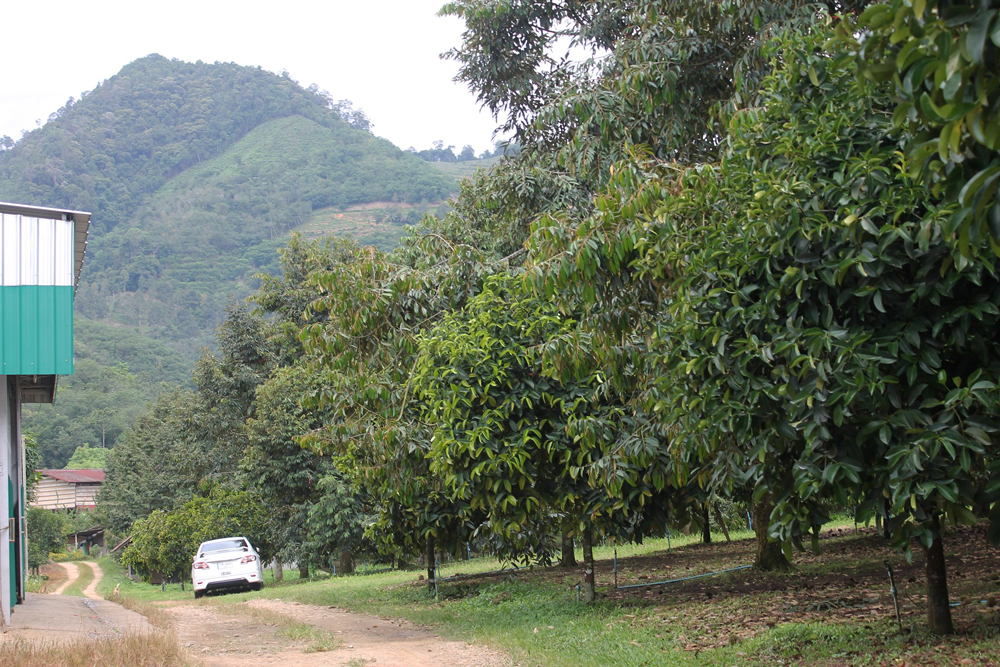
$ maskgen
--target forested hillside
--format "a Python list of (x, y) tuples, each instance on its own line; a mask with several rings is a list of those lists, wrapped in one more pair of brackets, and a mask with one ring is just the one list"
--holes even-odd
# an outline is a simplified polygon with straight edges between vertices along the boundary
[(178, 341), (187, 354), (208, 343), (227, 301), (247, 296), (255, 282), (254, 274), (277, 269), (277, 252), (287, 232), (311, 219), (314, 210), (375, 201), (419, 203), (440, 201), (449, 194), (449, 184), (434, 168), (368, 133), (339, 122), (327, 127), (297, 114), (260, 125), (219, 156), (190, 168), (163, 186), (129, 220), (94, 242), (88, 270), (82, 277), (77, 311), (88, 317), (138, 325), (144, 332)]
[(329, 98), (314, 90), (306, 90), (290, 79), (256, 68), (227, 63), (187, 63), (152, 54), (131, 63), (76, 102), (71, 97), (65, 106), (52, 114), (44, 126), (25, 135), (14, 147), (0, 155), (0, 197), (16, 201), (36, 201), (95, 212), (93, 226), (97, 236), (125, 222), (165, 183), (185, 169), (218, 155), (263, 122), (298, 114), (328, 127), (344, 124), (338, 113), (332, 111)]
[[(87, 412), (94, 402), (78, 394), (114, 370), (132, 376), (137, 390), (117, 401), (145, 403), (160, 382), (188, 382), (199, 348), (210, 343), (227, 304), (253, 292), (256, 273), (278, 271), (277, 253), (290, 231), (310, 221), (315, 210), (329, 217), (332, 210), (380, 202), (428, 209), (440, 205), (457, 187), (454, 180), (418, 157), (372, 135), (365, 115), (313, 87), (306, 89), (287, 76), (229, 63), (187, 63), (152, 55), (133, 62), (75, 102), (72, 98), (41, 127), (0, 149), (0, 199), (93, 211), (90, 243), (77, 295), (77, 358), (90, 360), (80, 377), (62, 382), (56, 408), (34, 409), (28, 417), (28, 427), (40, 432), (39, 445), (46, 466), (62, 466), (80, 441), (113, 443), (120, 428), (82, 428), (105, 420)], [(399, 221), (388, 221), (371, 229), (374, 242), (395, 242)], [(125, 350), (158, 350), (157, 361), (103, 352)], [(356, 234), (364, 244), (366, 229)]]

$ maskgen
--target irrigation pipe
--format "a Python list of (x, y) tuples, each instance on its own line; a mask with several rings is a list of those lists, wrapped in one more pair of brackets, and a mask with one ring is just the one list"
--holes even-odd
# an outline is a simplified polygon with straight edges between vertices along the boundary
[(725, 573), (743, 570), (753, 568), (749, 565), (707, 573), (681, 578), (663, 581), (621, 586), (617, 586), (617, 590), (632, 589), (636, 588), (649, 587), (677, 583), (695, 579), (707, 577)]

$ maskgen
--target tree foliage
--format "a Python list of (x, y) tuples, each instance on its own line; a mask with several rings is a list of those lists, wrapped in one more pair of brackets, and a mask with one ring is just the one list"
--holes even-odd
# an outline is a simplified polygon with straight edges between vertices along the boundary
[(909, 176), (923, 181), (934, 195), (956, 205), (942, 230), (948, 239), (958, 245), (961, 255), (955, 259), (960, 269), (986, 250), (1000, 256), (1000, 200), (996, 197), (1000, 172), (1000, 127), (998, 57), (1000, 53), (1000, 5), (993, 0), (967, 2), (895, 0), (890, 3), (874, 3), (854, 21), (844, 21), (838, 40), (855, 54), (860, 74), (875, 82), (891, 81), (898, 100), (893, 113), (894, 128), (905, 134)]
[(233, 536), (245, 536), (258, 552), (265, 563), (273, 556), (272, 546), (267, 539), (269, 517), (258, 497), (248, 492), (217, 487), (206, 496), (199, 496), (170, 511), (158, 510), (136, 522), (131, 531), (131, 542), (122, 554), (122, 562), (146, 574), (158, 572), (168, 576), (187, 577), (198, 546), (205, 541)]
[(204, 466), (200, 459), (197, 444), (188, 436), (188, 425), (195, 420), (194, 403), (195, 397), (192, 392), (179, 389), (159, 396), (129, 430), (125, 432), (109, 455), (105, 470), (106, 478), (98, 497), (98, 507), (109, 529), (118, 534), (127, 534), (135, 521), (158, 510), (167, 511), (188, 501), (194, 494), (202, 475)]
[(108, 455), (110, 450), (100, 447), (93, 447), (85, 444), (76, 448), (72, 456), (66, 465), (66, 469), (103, 469), (106, 467)]
[(65, 550), (66, 544), (64, 537), (65, 523), (62, 515), (58, 512), (37, 507), (29, 507), (26, 516), (29, 537), (28, 542), (28, 565), (32, 568), (39, 568), (48, 562), (50, 553), (58, 553)]

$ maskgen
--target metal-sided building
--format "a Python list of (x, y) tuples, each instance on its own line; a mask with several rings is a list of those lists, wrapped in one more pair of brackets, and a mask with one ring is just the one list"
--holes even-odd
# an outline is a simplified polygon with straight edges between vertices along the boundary
[(105, 480), (105, 472), (99, 469), (81, 469), (71, 470), (43, 469), (38, 471), (41, 476), (35, 489), (34, 498), (29, 506), (52, 510), (62, 509), (75, 510), (95, 508), (98, 493)]
[(55, 397), (56, 377), (73, 373), (73, 302), (85, 251), (91, 213), (61, 209), (45, 208), (0, 202), (0, 625), (9, 625), (14, 605), (24, 600), (27, 565), (25, 490), (26, 475), (21, 420), (21, 405), (27, 403), (52, 403)]

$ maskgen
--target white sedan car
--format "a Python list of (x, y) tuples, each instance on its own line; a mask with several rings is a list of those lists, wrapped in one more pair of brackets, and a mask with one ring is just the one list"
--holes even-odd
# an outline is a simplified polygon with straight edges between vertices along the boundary
[(248, 540), (243, 537), (230, 537), (205, 542), (200, 545), (194, 558), (191, 573), (195, 598), (200, 598), (211, 590), (240, 587), (249, 587), (256, 591), (263, 587), (263, 573), (261, 559)]

